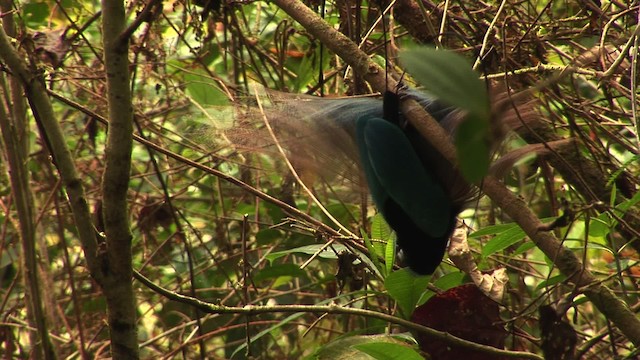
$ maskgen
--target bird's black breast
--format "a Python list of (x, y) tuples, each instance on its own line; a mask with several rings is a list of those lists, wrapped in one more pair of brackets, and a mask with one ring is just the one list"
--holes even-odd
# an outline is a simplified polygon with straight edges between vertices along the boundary
[(439, 265), (443, 258), (448, 244), (448, 240), (455, 226), (457, 213), (454, 211), (449, 219), (448, 230), (443, 237), (434, 237), (426, 233), (416, 224), (412, 221), (410, 216), (392, 199), (388, 199), (381, 210), (385, 219), (396, 233), (398, 246), (402, 249), (403, 253), (404, 259), (409, 268), (418, 274), (423, 275), (432, 274)]
[[(457, 215), (460, 209), (452, 209), (452, 201), (447, 204), (442, 204), (443, 211), (451, 212), (446, 225), (447, 231), (441, 236), (435, 237), (423, 231), (430, 224), (416, 224), (401, 206), (391, 198), (388, 198), (380, 211), (392, 229), (396, 232), (398, 245), (403, 253), (403, 258), (410, 269), (421, 275), (432, 274), (441, 262), (447, 247), (449, 238), (455, 226)], [(384, 119), (400, 127), (411, 144), (423, 167), (437, 182), (430, 186), (438, 186), (442, 189), (434, 189), (434, 191), (449, 190), (444, 181), (447, 181), (448, 173), (452, 172), (451, 167), (437, 150), (430, 145), (412, 125), (404, 120), (400, 108), (400, 99), (398, 94), (388, 91), (384, 93), (383, 104)], [(441, 120), (451, 112), (436, 102), (422, 100), (421, 104), (437, 119)], [(436, 207), (440, 204), (432, 204)]]

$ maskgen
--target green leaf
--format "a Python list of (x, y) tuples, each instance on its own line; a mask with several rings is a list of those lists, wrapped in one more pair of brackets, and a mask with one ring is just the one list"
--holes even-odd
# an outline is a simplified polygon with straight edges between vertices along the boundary
[(439, 50), (429, 47), (422, 47), (403, 51), (400, 55), (401, 62), (405, 65), (409, 73), (426, 88), (426, 91), (442, 101), (476, 115), (484, 119), (488, 119), (490, 113), (489, 98), (485, 83), (479, 79), (478, 74), (472, 70), (471, 64), (463, 57), (450, 51)]
[(293, 277), (306, 278), (306, 272), (299, 267), (299, 266), (295, 264), (288, 263), (286, 264), (275, 264), (271, 266), (268, 266), (262, 269), (253, 275), (253, 279), (254, 283), (260, 283), (261, 281), (273, 279), (280, 277)]
[[(251, 337), (251, 342), (254, 343), (263, 336), (268, 334), (292, 321), (305, 315), (304, 313), (295, 313), (280, 321), (274, 325), (263, 330), (259, 332)], [(246, 348), (248, 342), (245, 342), (237, 348), (235, 350), (230, 357), (232, 358)]]
[(373, 217), (371, 227), (371, 244), (376, 256), (381, 257), (385, 257), (385, 249), (386, 245), (382, 242), (387, 242), (391, 235), (392, 231), (380, 213), (378, 213)]
[[(354, 213), (357, 209), (341, 202), (337, 203), (330, 203), (325, 205), (326, 210), (332, 215), (334, 219), (341, 223), (349, 223), (354, 217)], [(329, 223), (330, 219), (325, 215), (327, 214), (322, 213), (322, 218), (325, 223)]]
[(636, 205), (636, 204), (640, 202), (640, 191), (636, 192), (634, 196), (630, 199), (619, 204), (616, 208), (618, 210), (625, 212), (631, 207)]
[(377, 213), (372, 219), (371, 232), (372, 239), (379, 239), (387, 242), (385, 244), (372, 242), (372, 245), (375, 250), (377, 255), (385, 259), (385, 267), (380, 269), (380, 271), (384, 271), (385, 276), (392, 271), (395, 258), (395, 236), (393, 231), (383, 217), (381, 213)]
[(0, 269), (4, 268), (9, 265), (13, 263), (18, 263), (18, 259), (20, 258), (19, 253), (16, 247), (17, 246), (8, 246), (2, 253), (0, 256)]
[(391, 273), (393, 269), (393, 266), (395, 262), (396, 250), (396, 238), (393, 234), (387, 242), (385, 250), (385, 256), (386, 274), (384, 275)]
[(388, 275), (385, 280), (385, 286), (390, 296), (397, 302), (402, 314), (407, 318), (411, 315), (427, 286), (432, 276), (418, 276), (414, 274), (407, 268), (403, 268)]
[(455, 143), (458, 154), (458, 160), (461, 172), (465, 178), (471, 182), (479, 182), (488, 172), (490, 161), (490, 150), (489, 146), (490, 128), (488, 119), (470, 113), (462, 122), (457, 129), (455, 139)]
[[(459, 271), (455, 272), (448, 273), (444, 275), (437, 279), (434, 283), (435, 287), (443, 291), (462, 285), (466, 275), (465, 273)], [(416, 305), (419, 306), (423, 304), (430, 298), (436, 294), (432, 291), (426, 289), (421, 296), (421, 297)]]
[(469, 237), (476, 238), (480, 238), (481, 236), (492, 235), (496, 235), (518, 226), (516, 223), (509, 223), (505, 224), (500, 224), (488, 226), (484, 228), (478, 230), (470, 234)]
[(368, 354), (379, 360), (423, 360), (424, 358), (415, 350), (411, 347), (407, 345), (397, 343), (381, 342), (372, 342), (354, 346), (355, 348)]
[[(614, 250), (609, 247), (609, 246), (591, 241), (589, 243), (588, 241), (586, 248), (590, 250), (606, 251), (607, 252), (614, 253)], [(582, 245), (579, 249), (581, 250), (583, 249)]]
[[(640, 154), (636, 154), (627, 160), (622, 164), (620, 166), (609, 178), (609, 179), (606, 184), (606, 187), (610, 187), (614, 184), (616, 179), (621, 175), (628, 169), (630, 164), (632, 164), (637, 163), (640, 159)], [(614, 197), (611, 198), (615, 199)]]
[(369, 258), (378, 272), (384, 271), (384, 268), (379, 260), (379, 256), (383, 256), (384, 254), (382, 251), (378, 252), (378, 250), (371, 240), (363, 230), (362, 232), (362, 236), (366, 247), (369, 253)]
[(604, 237), (610, 232), (614, 225), (610, 223), (611, 219), (609, 214), (605, 213), (601, 213), (598, 217), (591, 217), (589, 225), (589, 237)]
[(501, 233), (492, 239), (483, 247), (482, 252), (482, 257), (486, 258), (491, 255), (503, 250), (510, 246), (515, 244), (520, 241), (526, 236), (523, 230), (519, 227), (515, 227)]
[(51, 12), (48, 4), (44, 2), (30, 2), (22, 5), (22, 15), (27, 22), (35, 28), (44, 24), (49, 17)]
[(471, 182), (479, 182), (488, 172), (490, 161), (489, 139), (490, 135), (490, 105), (489, 98), (485, 83), (479, 79), (478, 74), (472, 70), (470, 63), (463, 57), (452, 52), (425, 47), (403, 51), (400, 55), (401, 60), (409, 72), (424, 86), (426, 91), (443, 102), (466, 111), (467, 115), (456, 131), (455, 143), (458, 153), (459, 166), (463, 175)]
[(562, 282), (566, 280), (567, 279), (565, 275), (560, 274), (552, 277), (539, 283), (536, 287), (536, 290), (540, 290), (548, 286), (552, 286)]
[(531, 249), (536, 247), (535, 243), (531, 242), (533, 241), (527, 241), (529, 242), (525, 242), (518, 247), (512, 254), (512, 256), (516, 256), (522, 254)]
[[(393, 336), (385, 335), (371, 335), (367, 336), (352, 336), (340, 338), (329, 343), (321, 347), (312, 355), (308, 358), (319, 360), (369, 360), (377, 358), (373, 355), (368, 354), (368, 350), (375, 352), (380, 345), (373, 345), (373, 347), (367, 346), (370, 344), (391, 344), (409, 348), (406, 343)], [(364, 346), (364, 350), (360, 350), (360, 346)], [(390, 351), (396, 351), (395, 347)], [(414, 359), (410, 357), (406, 359)]]
[(371, 234), (372, 238), (376, 239), (387, 240), (391, 238), (392, 230), (388, 224), (384, 219), (381, 213), (377, 213), (377, 214), (373, 216), (371, 226)]
[(260, 246), (265, 246), (270, 245), (274, 243), (278, 240), (283, 238), (283, 234), (280, 230), (269, 228), (265, 228), (267, 229), (262, 229), (256, 233), (255, 237), (256, 239), (256, 243)]
[(202, 106), (217, 106), (230, 105), (227, 96), (220, 89), (216, 81), (210, 77), (202, 70), (198, 70), (191, 72), (185, 72), (183, 76), (186, 83), (186, 89), (187, 93), (194, 101)]
[(332, 246), (324, 248), (325, 249), (321, 251), (319, 250), (325, 246), (324, 244), (314, 244), (286, 250), (276, 252), (266, 255), (266, 259), (270, 261), (274, 261), (274, 260), (289, 254), (295, 253), (299, 253), (311, 255), (315, 254), (319, 251), (318, 257), (326, 259), (338, 259), (336, 254), (342, 251), (346, 251), (346, 246), (339, 244), (333, 244)]
[(458, 286), (462, 285), (466, 275), (465, 273), (458, 271), (456, 272), (452, 272), (444, 275), (435, 281), (434, 285), (440, 290), (445, 291)]

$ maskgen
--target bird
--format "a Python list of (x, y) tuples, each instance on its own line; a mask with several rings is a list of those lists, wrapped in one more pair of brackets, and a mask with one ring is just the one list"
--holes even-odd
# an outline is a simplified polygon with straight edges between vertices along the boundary
[[(408, 98), (415, 100), (433, 117), (449, 136), (453, 137), (464, 113), (455, 107), (449, 106), (419, 90), (404, 88), (394, 92), (387, 91), (382, 98), (362, 97), (347, 97), (340, 99), (328, 99), (309, 96), (292, 96), (275, 92), (268, 93), (271, 102), (276, 105), (266, 110), (267, 116), (280, 144), (287, 149), (290, 161), (303, 171), (325, 173), (345, 168), (344, 164), (353, 163), (365, 179), (374, 204), (396, 235), (401, 261), (416, 275), (432, 275), (440, 264), (445, 254), (450, 236), (455, 227), (457, 217), (464, 208), (478, 193), (474, 185), (467, 182), (458, 169), (440, 154), (418, 131), (399, 110), (399, 103)], [(237, 147), (268, 152), (270, 141), (255, 128), (251, 130), (236, 126), (227, 135)], [(256, 118), (256, 113), (245, 117), (241, 123), (252, 123), (246, 119)]]
[[(457, 217), (471, 194), (471, 185), (464, 181), (457, 169), (440, 155), (397, 110), (398, 94), (387, 92), (383, 99), (381, 117), (379, 111), (359, 116), (356, 120), (356, 141), (359, 151), (359, 159), (374, 203), (386, 221), (396, 234), (396, 241), (401, 253), (401, 259), (414, 272), (419, 275), (426, 275), (434, 273), (444, 257), (449, 238), (455, 227)], [(456, 110), (418, 93), (410, 93), (408, 97), (414, 97), (446, 130), (454, 130), (448, 123), (454, 121)], [(457, 188), (446, 184), (458, 184)]]

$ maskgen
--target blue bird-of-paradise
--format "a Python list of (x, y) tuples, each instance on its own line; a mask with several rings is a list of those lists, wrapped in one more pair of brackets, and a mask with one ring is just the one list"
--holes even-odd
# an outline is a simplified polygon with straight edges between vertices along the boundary
[[(402, 251), (404, 263), (415, 273), (421, 275), (432, 274), (442, 261), (451, 234), (455, 226), (457, 216), (466, 204), (477, 192), (462, 176), (459, 171), (432, 147), (404, 117), (396, 107), (388, 106), (390, 98), (392, 103), (400, 103), (398, 96), (413, 98), (432, 116), (449, 135), (453, 136), (463, 113), (457, 109), (443, 104), (421, 92), (407, 89), (402, 95), (386, 94), (387, 102), (379, 98), (352, 98), (332, 99), (280, 96), (280, 105), (269, 111), (269, 122), (278, 136), (279, 141), (288, 151), (295, 163), (322, 173), (332, 172), (332, 167), (341, 166), (345, 162), (355, 163), (366, 179), (369, 191), (378, 210), (396, 234), (397, 244)], [(239, 147), (265, 147), (266, 143), (257, 143), (263, 136), (251, 135), (234, 137), (231, 131), (231, 140)], [(278, 93), (273, 93), (272, 100), (279, 97)]]
[[(355, 141), (358, 147), (359, 163), (364, 174), (375, 205), (396, 234), (398, 247), (402, 250), (404, 261), (412, 271), (421, 275), (432, 274), (441, 262), (447, 247), (449, 237), (454, 229), (457, 217), (468, 197), (460, 194), (470, 194), (470, 187), (461, 176), (403, 117), (397, 109), (388, 110), (388, 105), (378, 100), (359, 104), (363, 107), (368, 106), (356, 118), (340, 116), (342, 123), (351, 127), (355, 126)], [(452, 132), (456, 113), (454, 109), (445, 107), (422, 94), (413, 91), (407, 95), (413, 97), (446, 129)], [(398, 95), (387, 93), (384, 99), (394, 104), (399, 103), (393, 97)], [(345, 110), (342, 114), (353, 113)]]
[[(461, 204), (456, 204), (444, 185), (444, 176), (454, 175), (437, 172), (438, 165), (434, 162), (437, 152), (432, 148), (433, 154), (421, 150), (420, 143), (415, 142), (409, 123), (404, 130), (400, 125), (401, 118), (386, 114), (385, 118), (370, 115), (359, 117), (356, 121), (356, 137), (362, 166), (375, 204), (396, 234), (398, 246), (402, 249), (405, 261), (411, 270), (421, 275), (433, 273), (443, 258), (447, 243), (456, 222), (456, 217), (461, 209)], [(440, 122), (449, 114), (445, 110), (444, 114), (431, 114)], [(428, 112), (430, 106), (425, 106)]]

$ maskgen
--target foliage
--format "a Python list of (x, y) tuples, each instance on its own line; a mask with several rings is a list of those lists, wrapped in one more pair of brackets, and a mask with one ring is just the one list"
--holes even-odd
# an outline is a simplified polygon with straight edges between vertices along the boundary
[[(161, 287), (211, 303), (239, 308), (249, 305), (332, 305), (409, 318), (414, 308), (440, 292), (470, 282), (467, 276), (447, 260), (432, 277), (416, 277), (392, 264), (393, 237), (353, 179), (301, 172), (298, 182), (277, 153), (240, 152), (212, 128), (252, 102), (255, 83), (274, 90), (328, 96), (371, 93), (364, 74), (356, 72), (271, 2), (226, 2), (211, 10), (206, 1), (158, 2), (134, 31), (129, 46), (136, 134), (128, 199), (133, 236), (133, 268)], [(455, 142), (472, 178), (484, 175), (486, 151), (478, 150), (488, 130), (484, 123), (489, 112), (485, 82), (513, 92), (536, 88), (526, 101), (541, 114), (534, 133), (511, 135), (501, 151), (524, 144), (572, 138), (572, 146), (549, 150), (547, 157), (521, 160), (503, 180), (544, 222), (565, 219), (549, 229), (607, 286), (635, 310), (638, 303), (639, 173), (635, 55), (624, 46), (635, 32), (637, 8), (628, 9), (616, 2), (561, 2), (479, 2), (466, 0), (444, 3), (397, 0), (383, 27), (379, 3), (307, 2), (326, 21), (358, 44), (375, 62), (386, 65), (390, 78), (397, 78), (397, 51), (424, 43), (455, 51), (459, 56), (442, 58), (418, 51), (409, 53), (407, 84), (418, 82), (427, 91), (482, 118), (461, 132)], [(395, 350), (416, 358), (420, 349), (407, 327), (372, 317), (331, 313), (208, 313), (182, 302), (173, 301), (135, 280), (141, 358), (338, 358), (388, 358)], [(104, 168), (106, 97), (99, 1), (16, 2), (13, 15), (3, 8), (3, 26), (10, 16), (16, 21), (15, 45), (33, 65), (35, 74), (44, 74), (51, 99), (82, 180), (97, 230), (102, 232), (100, 183)], [(461, 215), (470, 230), (469, 243), (481, 271), (506, 266), (509, 277), (500, 315), (509, 334), (506, 349), (541, 354), (537, 308), (551, 303), (578, 332), (577, 354), (587, 359), (634, 357), (635, 346), (556, 268), (556, 259), (546, 257), (514, 222), (484, 197)], [(23, 145), (30, 149), (27, 163), (37, 243), (37, 268), (26, 269), (39, 274), (46, 320), (58, 358), (108, 357), (109, 334), (105, 327), (106, 306), (102, 291), (89, 274), (67, 199), (67, 191), (29, 110), (30, 123)], [(0, 352), (27, 359), (35, 346), (29, 342), (32, 324), (24, 257), (7, 154), (13, 150), (3, 141), (0, 189), (2, 234), (0, 238)], [(464, 78), (445, 90), (433, 82), (450, 83), (450, 75), (436, 79), (437, 67), (421, 75), (421, 55), (428, 66), (452, 66), (451, 72), (473, 62), (484, 83)], [(4, 109), (10, 114), (21, 112), (14, 105), (23, 93), (2, 83)], [(146, 3), (128, 1), (127, 22), (132, 24)], [(356, 256), (338, 261), (344, 251)]]

